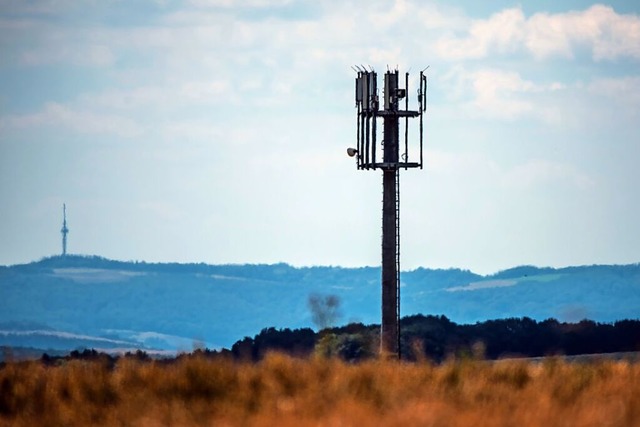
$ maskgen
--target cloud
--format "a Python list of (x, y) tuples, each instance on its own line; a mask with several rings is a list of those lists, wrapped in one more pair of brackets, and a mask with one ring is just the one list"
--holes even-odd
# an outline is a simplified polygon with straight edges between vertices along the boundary
[[(11, 30), (15, 42), (12, 48), (22, 65), (34, 67), (49, 64), (102, 67), (113, 72), (114, 76), (127, 83), (139, 77), (169, 80), (238, 77), (238, 69), (248, 79), (260, 73), (270, 80), (290, 81), (308, 79), (302, 73), (338, 67), (349, 73), (349, 64), (366, 62), (377, 66), (392, 65), (409, 66), (407, 54), (419, 56), (430, 48), (426, 32), (459, 23), (459, 16), (450, 17), (440, 7), (403, 0), (393, 2), (373, 1), (364, 9), (358, 3), (344, 2), (329, 6), (322, 4), (315, 6), (313, 17), (302, 14), (295, 20), (290, 15), (275, 13), (242, 13), (247, 9), (255, 8), (276, 11), (280, 8), (303, 8), (298, 4), (286, 1), (276, 3), (259, 0), (247, 2), (239, 6), (223, 0), (195, 0), (180, 8), (167, 8), (162, 14), (149, 16), (146, 20), (138, 15), (116, 26), (94, 19), (80, 25), (61, 25), (57, 19), (35, 17), (29, 30), (17, 28)], [(399, 44), (394, 40), (401, 37), (406, 42)], [(278, 70), (279, 76), (273, 76), (274, 70)], [(253, 67), (252, 76), (246, 71)], [(70, 11), (63, 8), (61, 15)]]
[[(351, 97), (350, 87), (339, 92), (331, 85), (339, 78), (348, 78), (351, 62), (405, 66), (416, 65), (411, 57), (425, 58), (422, 54), (430, 49), (428, 39), (424, 44), (411, 41), (426, 35), (424, 27), (443, 30), (457, 29), (463, 23), (458, 13), (428, 4), (399, 0), (394, 2), (376, 2), (360, 14), (357, 5), (349, 2), (325, 10), (314, 20), (286, 20), (272, 16), (252, 20), (240, 15), (233, 16), (216, 1), (202, 1), (180, 10), (172, 9), (156, 21), (156, 25), (135, 25), (121, 27), (53, 28), (46, 25), (38, 40), (42, 43), (51, 34), (56, 41), (42, 46), (32, 46), (24, 52), (23, 59), (33, 65), (61, 61), (103, 64), (120, 82), (118, 88), (81, 94), (66, 109), (96, 116), (139, 117), (143, 114), (152, 120), (183, 121), (189, 113), (196, 122), (216, 107), (286, 108), (313, 97), (315, 106), (334, 109), (341, 96)], [(441, 39), (435, 44), (450, 57), (484, 57), (499, 52), (505, 54), (527, 48), (543, 56), (565, 52), (561, 39), (548, 41), (557, 50), (552, 52), (542, 37), (561, 37), (555, 33), (567, 35), (569, 49), (573, 39), (584, 39), (600, 27), (613, 29), (612, 24), (626, 23), (625, 28), (633, 30), (636, 16), (616, 14), (612, 9), (601, 6), (582, 11), (551, 15), (538, 13), (527, 19), (519, 8), (501, 10), (486, 20), (474, 21), (466, 37)], [(540, 83), (540, 76), (524, 76), (520, 70), (454, 67), (441, 81), (440, 93), (447, 93), (457, 111), (468, 116), (511, 121), (531, 116), (548, 123), (570, 116), (559, 111), (567, 103), (561, 97), (568, 94), (573, 84), (554, 80)], [(368, 46), (362, 43), (379, 26), (388, 37), (379, 37), (380, 44)], [(414, 33), (407, 45), (388, 41), (403, 32)], [(631, 105), (631, 112), (637, 104), (616, 95), (607, 101)], [(582, 32), (568, 31), (586, 20), (594, 23)], [(603, 82), (589, 88), (599, 93), (605, 89)], [(624, 85), (632, 93), (637, 93), (631, 80)], [(130, 126), (121, 126), (131, 135), (133, 121), (128, 118)], [(608, 81), (609, 90), (624, 93)], [(7, 117), (4, 124), (16, 121), (17, 117)], [(246, 6), (261, 7), (258, 1)]]
[(9, 0), (0, 0), (0, 5), (4, 13), (8, 15), (33, 14), (37, 15), (54, 14), (78, 2), (74, 0), (48, 0), (26, 1), (17, 2)]
[(548, 116), (549, 109), (538, 108), (538, 98), (542, 95), (549, 95), (555, 92), (564, 90), (566, 86), (561, 82), (538, 83), (522, 78), (519, 73), (513, 71), (485, 68), (469, 71), (462, 67), (455, 67), (443, 77), (443, 82), (453, 88), (450, 97), (458, 102), (461, 109), (468, 115), (474, 117), (483, 117), (507, 120), (511, 120), (527, 116), (532, 116), (547, 121), (552, 121), (552, 117)]
[(213, 141), (223, 139), (229, 139), (229, 132), (217, 124), (204, 120), (174, 120), (163, 125), (162, 133), (164, 137), (170, 140), (180, 140)]
[(512, 188), (522, 190), (530, 189), (536, 187), (545, 188), (563, 186), (568, 186), (571, 188), (581, 190), (588, 190), (594, 188), (595, 182), (589, 176), (577, 169), (574, 165), (542, 159), (534, 159), (516, 166), (503, 175), (503, 185)]
[(56, 63), (66, 63), (74, 65), (83, 66), (103, 67), (113, 65), (115, 61), (115, 55), (110, 47), (102, 44), (75, 45), (57, 44), (50, 46), (43, 46), (38, 48), (27, 50), (21, 55), (21, 62), (26, 65), (40, 65)]
[(636, 116), (640, 114), (640, 76), (626, 76), (628, 77), (610, 78), (603, 78), (592, 81), (587, 88), (589, 94), (610, 100), (619, 106), (618, 113), (621, 111)]
[(557, 128), (572, 129), (577, 132), (586, 128), (597, 129), (614, 128), (622, 126), (635, 126), (634, 122), (640, 115), (640, 75), (597, 78), (585, 81), (577, 79), (567, 82), (554, 80), (562, 75), (555, 75), (551, 81), (541, 81), (538, 73), (533, 74), (531, 79), (523, 77), (522, 72), (526, 72), (483, 67), (472, 70), (462, 66), (454, 66), (436, 82), (439, 87), (445, 88), (447, 99), (441, 103), (446, 115), (457, 120), (462, 118), (485, 119), (514, 122), (523, 119), (532, 119)]
[(594, 61), (624, 58), (640, 59), (640, 17), (634, 15), (618, 14), (610, 6), (594, 5), (585, 10), (554, 14), (544, 13), (537, 13), (527, 19), (520, 8), (507, 9), (492, 15), (487, 19), (473, 21), (465, 37), (445, 36), (436, 43), (436, 50), (442, 58), (453, 60), (485, 58), (495, 53), (502, 54), (524, 51), (541, 60), (557, 56), (568, 58), (573, 58), (579, 48), (588, 48)]
[(529, 92), (536, 90), (536, 85), (530, 81), (523, 80), (516, 72), (509, 72), (498, 70), (489, 70), (485, 69), (474, 72), (471, 76), (473, 91), (475, 93), (474, 106), (485, 114), (507, 118), (512, 118), (533, 111), (533, 103), (517, 97), (518, 94)]
[(152, 216), (168, 222), (174, 222), (182, 220), (187, 216), (184, 210), (174, 204), (163, 201), (156, 201), (143, 201), (138, 203), (138, 209), (144, 212), (144, 216)]
[(168, 83), (164, 85), (159, 84), (134, 87), (129, 89), (112, 89), (99, 93), (90, 93), (79, 96), (80, 102), (88, 108), (93, 108), (97, 107), (120, 110), (144, 109), (149, 107), (160, 108), (165, 107), (174, 110), (188, 105), (217, 104), (227, 103), (236, 96), (229, 81), (221, 79), (204, 81), (196, 80)]
[[(474, 175), (481, 177), (492, 177), (493, 180), (500, 173), (500, 169), (497, 163), (493, 160), (484, 155), (474, 152), (454, 152), (439, 150), (428, 150), (426, 157), (426, 169), (437, 175), (448, 177), (455, 176), (459, 176), (462, 170), (465, 174)], [(472, 181), (477, 183), (477, 180)]]
[[(238, 6), (238, 2), (234, 0), (189, 0), (189, 4), (199, 8), (229, 8)], [(243, 0), (240, 7), (247, 8), (281, 7), (292, 3), (292, 0)]]
[(479, 20), (472, 23), (467, 37), (460, 38), (450, 37), (441, 38), (436, 45), (436, 51), (441, 57), (453, 60), (480, 58), (487, 56), (492, 48), (502, 53), (516, 50), (524, 38), (523, 25), (525, 21), (523, 12), (519, 9), (508, 9), (492, 15), (488, 20)]
[(32, 16), (21, 17), (28, 14), (26, 10), (20, 10), (14, 18), (0, 17), (0, 45), (9, 56), (12, 64), (19, 64), (33, 67), (50, 64), (68, 64), (78, 66), (103, 67), (114, 65), (116, 57), (113, 46), (109, 37), (96, 37), (102, 34), (84, 26), (77, 28), (66, 28), (53, 20), (43, 18), (39, 12)]
[(5, 116), (0, 118), (0, 129), (7, 130), (27, 129), (36, 127), (58, 127), (67, 128), (79, 133), (102, 134), (111, 134), (128, 138), (138, 136), (142, 131), (141, 126), (131, 119), (122, 116), (75, 110), (67, 106), (57, 103), (48, 103), (41, 111), (30, 114)]
[(453, 152), (437, 150), (429, 150), (427, 154), (427, 169), (436, 176), (451, 180), (458, 180), (465, 183), (464, 187), (468, 189), (489, 188), (501, 188), (505, 190), (520, 192), (524, 191), (547, 190), (551, 188), (567, 187), (574, 190), (587, 191), (594, 188), (596, 181), (575, 165), (557, 160), (541, 158), (532, 159), (510, 166), (502, 165), (495, 160), (477, 152), (468, 151), (460, 152)]

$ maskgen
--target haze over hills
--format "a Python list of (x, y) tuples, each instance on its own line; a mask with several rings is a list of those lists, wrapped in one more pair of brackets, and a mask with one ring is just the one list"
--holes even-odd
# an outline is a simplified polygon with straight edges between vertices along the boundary
[[(307, 267), (296, 268), (286, 264), (255, 265), (158, 264), (115, 261), (95, 256), (55, 256), (28, 264), (0, 267), (0, 345), (66, 350), (81, 347), (189, 350), (195, 345), (212, 348), (227, 347), (246, 336), (253, 336), (265, 327), (288, 328), (314, 327), (307, 303), (311, 294), (336, 295), (341, 301), (340, 325), (351, 322), (378, 323), (380, 314), (380, 268)], [(586, 318), (602, 322), (638, 318), (640, 306), (640, 264), (547, 268), (523, 266), (484, 276), (462, 269), (435, 270), (421, 268), (401, 273), (401, 316), (416, 314), (444, 315), (458, 323), (471, 323), (492, 319), (527, 316), (537, 320), (555, 318), (565, 321), (576, 321)]]

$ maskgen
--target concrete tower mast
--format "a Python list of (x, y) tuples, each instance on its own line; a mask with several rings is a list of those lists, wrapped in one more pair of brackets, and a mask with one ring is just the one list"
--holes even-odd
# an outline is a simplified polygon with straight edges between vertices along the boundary
[[(399, 213), (400, 209), (399, 176), (400, 169), (423, 168), (423, 114), (426, 109), (426, 99), (427, 79), (423, 69), (420, 73), (417, 95), (418, 110), (409, 110), (408, 99), (409, 73), (405, 73), (405, 86), (401, 89), (398, 70), (387, 71), (384, 76), (384, 103), (380, 109), (377, 85), (377, 75), (375, 71), (357, 67), (357, 76), (355, 84), (355, 97), (357, 112), (357, 148), (349, 148), (347, 152), (349, 156), (356, 156), (358, 170), (382, 169), (383, 175), (382, 248), (382, 298), (381, 343), (380, 351), (383, 357), (400, 357), (400, 229)], [(419, 118), (419, 146), (416, 161), (409, 161), (409, 118)], [(383, 121), (383, 141), (377, 148), (377, 133), (376, 122), (380, 117)], [(401, 127), (404, 132), (404, 144), (400, 145)]]
[(66, 256), (67, 252), (67, 235), (69, 231), (66, 220), (66, 204), (63, 204), (63, 225), (61, 230), (62, 236), (62, 256)]

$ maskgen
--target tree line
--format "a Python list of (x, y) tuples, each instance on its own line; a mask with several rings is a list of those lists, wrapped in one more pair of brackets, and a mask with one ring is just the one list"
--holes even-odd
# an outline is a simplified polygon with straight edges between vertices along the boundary
[[(577, 323), (567, 323), (552, 319), (537, 321), (527, 317), (501, 319), (461, 325), (451, 321), (446, 316), (412, 315), (401, 319), (401, 336), (400, 340), (401, 356), (404, 360), (428, 359), (438, 363), (451, 356), (463, 356), (483, 352), (482, 357), (493, 359), (504, 357), (537, 357), (553, 355), (574, 355), (640, 351), (640, 320), (622, 320), (611, 323), (600, 323), (589, 320), (583, 320)], [(240, 359), (259, 360), (270, 351), (279, 351), (298, 356), (307, 356), (313, 354), (338, 357), (352, 362), (377, 356), (379, 344), (379, 325), (365, 325), (361, 323), (353, 323), (340, 327), (326, 328), (316, 332), (309, 328), (293, 329), (266, 328), (252, 338), (248, 337), (238, 341), (228, 350), (222, 351)]]

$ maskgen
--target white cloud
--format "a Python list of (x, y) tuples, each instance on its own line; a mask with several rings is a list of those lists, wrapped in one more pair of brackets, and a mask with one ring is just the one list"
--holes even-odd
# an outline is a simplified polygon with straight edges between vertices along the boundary
[(438, 54), (444, 58), (454, 60), (478, 58), (484, 58), (494, 53), (504, 54), (522, 50), (528, 52), (538, 59), (542, 59), (552, 56), (573, 57), (580, 46), (590, 49), (594, 60), (612, 60), (623, 57), (640, 59), (640, 17), (633, 15), (618, 14), (609, 6), (595, 5), (585, 10), (554, 14), (544, 13), (537, 13), (527, 19), (520, 8), (507, 9), (493, 15), (487, 19), (473, 21), (465, 37), (444, 37), (439, 40), (436, 46)]
[(280, 7), (292, 3), (292, 0), (243, 0), (239, 2), (235, 0), (189, 0), (189, 4), (201, 8), (228, 8), (240, 6), (246, 8)]
[(502, 165), (483, 154), (471, 151), (455, 152), (436, 150), (428, 150), (426, 157), (428, 170), (437, 176), (450, 180), (465, 182), (464, 186), (467, 190), (479, 188), (501, 188), (506, 190), (518, 192), (552, 188), (567, 187), (578, 190), (592, 190), (596, 182), (573, 164), (563, 162), (550, 159), (538, 158), (529, 160), (510, 166)]
[(437, 175), (446, 176), (455, 176), (460, 174), (460, 170), (469, 175), (476, 175), (476, 177), (496, 177), (500, 172), (499, 167), (495, 161), (484, 155), (474, 152), (453, 152), (438, 150), (428, 150), (426, 154), (426, 169)]
[(42, 14), (54, 14), (78, 2), (74, 0), (49, 0), (23, 1), (17, 2), (10, 0), (0, 0), (0, 6), (5, 13), (10, 14), (35, 14), (39, 15)]
[(231, 87), (228, 81), (224, 80), (212, 80), (214, 81), (196, 82), (188, 82), (183, 85), (180, 90), (181, 95), (189, 101), (194, 101), (198, 102), (206, 101), (210, 102), (213, 99), (225, 99), (227, 103), (230, 95)]
[[(615, 59), (621, 57), (631, 57), (636, 59), (640, 58), (640, 18), (636, 15), (619, 15), (610, 7), (599, 5), (595, 5), (583, 13), (583, 21), (590, 23), (587, 27), (591, 30), (587, 35), (587, 40), (591, 42), (593, 46), (593, 55), (595, 60), (606, 59)], [(581, 22), (578, 25), (585, 23)]]
[[(199, 120), (174, 120), (165, 124), (162, 129), (162, 135), (169, 140), (177, 140), (214, 141), (219, 140), (225, 137), (225, 129), (223, 129), (217, 124), (211, 123), (211, 121)], [(228, 133), (225, 139), (229, 138)]]
[(387, 28), (400, 22), (404, 19), (409, 11), (409, 6), (406, 0), (395, 0), (392, 7), (390, 9), (372, 13), (370, 17), (371, 22), (376, 28), (381, 29)]
[(448, 98), (444, 104), (449, 116), (459, 119), (463, 117), (514, 121), (525, 118), (534, 119), (558, 128), (572, 128), (576, 130), (588, 126), (593, 128), (618, 126), (638, 118), (640, 114), (640, 76), (631, 76), (596, 78), (586, 82), (579, 80), (569, 82), (551, 81), (535, 81), (522, 77), (519, 72), (492, 68), (467, 69), (461, 66), (455, 66), (437, 82), (445, 89)]
[(0, 129), (7, 130), (16, 130), (42, 127), (47, 128), (67, 128), (79, 133), (102, 134), (111, 134), (129, 138), (141, 135), (142, 127), (133, 120), (123, 116), (75, 110), (67, 106), (57, 103), (49, 103), (39, 112), (21, 115), (10, 115), (0, 118)]
[(592, 81), (587, 88), (589, 94), (608, 99), (612, 101), (626, 113), (630, 113), (634, 115), (640, 114), (640, 76), (627, 76), (629, 77), (609, 78), (603, 78)]
[(0, 46), (5, 54), (1, 62), (9, 62), (8, 57), (12, 64), (20, 64), (30, 66), (37, 66), (55, 63), (70, 64), (80, 66), (100, 67), (113, 65), (116, 56), (108, 40), (94, 38), (92, 34), (84, 29), (76, 29), (71, 31), (44, 19), (39, 19), (32, 17), (23, 17), (26, 11), (15, 12), (19, 18), (0, 17)]
[(508, 72), (497, 70), (481, 70), (476, 72), (471, 76), (473, 90), (475, 94), (474, 106), (484, 114), (506, 118), (512, 118), (532, 111), (533, 107), (532, 103), (516, 96), (519, 94), (532, 91), (537, 88), (532, 82), (524, 80), (515, 72)]
[(78, 97), (82, 104), (94, 108), (107, 108), (111, 109), (126, 110), (157, 105), (168, 101), (167, 91), (159, 86), (140, 86), (129, 90), (117, 89), (112, 89), (99, 93), (82, 94)]
[(556, 188), (564, 186), (568, 186), (575, 189), (584, 190), (592, 189), (596, 182), (587, 175), (577, 169), (574, 165), (542, 159), (533, 159), (516, 166), (503, 175), (502, 181), (505, 186), (519, 190), (529, 190), (537, 186), (541, 188)]
[[(288, 71), (286, 79), (305, 71), (341, 66), (348, 72), (348, 64), (369, 62), (376, 66), (408, 64), (407, 56), (417, 55), (428, 50), (429, 42), (424, 36), (427, 29), (442, 28), (452, 24), (440, 7), (403, 0), (393, 2), (377, 1), (363, 9), (358, 3), (345, 2), (330, 6), (320, 5), (315, 19), (289, 19), (276, 14), (249, 18), (236, 11), (254, 7), (276, 8), (286, 3), (254, 1), (238, 5), (216, 0), (190, 2), (191, 7), (172, 9), (150, 22), (114, 27), (108, 25), (60, 26), (50, 21), (36, 23), (29, 32), (29, 43), (24, 43), (26, 33), (15, 39), (22, 41), (15, 46), (23, 63), (32, 66), (50, 64), (93, 65), (114, 70), (114, 75), (135, 77), (136, 70), (148, 77), (147, 71), (162, 69), (162, 73), (153, 73), (155, 79), (214, 78), (235, 76), (239, 68), (254, 67), (254, 73), (263, 73), (271, 68)], [(400, 45), (393, 40), (400, 36), (406, 41)], [(379, 36), (388, 31), (387, 37)]]
[(524, 37), (523, 26), (525, 19), (523, 13), (520, 9), (508, 9), (492, 15), (488, 20), (479, 20), (472, 23), (467, 37), (461, 38), (442, 38), (436, 44), (436, 51), (442, 57), (454, 60), (458, 59), (479, 58), (487, 56), (492, 48), (502, 53), (514, 51), (522, 41)]
[(282, 79), (265, 81), (264, 77), (238, 73), (226, 79), (192, 80), (177, 81), (134, 87), (127, 89), (110, 89), (100, 93), (86, 93), (78, 96), (78, 104), (89, 110), (104, 110), (152, 117), (160, 112), (172, 112), (174, 116), (179, 115), (184, 111), (197, 107), (201, 109), (215, 107), (239, 108), (284, 106), (290, 103), (296, 81), (289, 79)]
[(144, 212), (144, 215), (148, 216), (152, 216), (168, 222), (175, 222), (183, 219), (187, 216), (183, 209), (179, 208), (174, 204), (163, 201), (153, 200), (155, 201), (144, 201), (138, 203), (138, 209)]
[(541, 94), (548, 94), (564, 90), (565, 85), (559, 82), (539, 83), (524, 79), (517, 72), (486, 68), (470, 71), (460, 67), (454, 67), (443, 79), (443, 83), (450, 85), (453, 89), (450, 96), (459, 103), (461, 110), (467, 115), (474, 117), (485, 117), (510, 120), (527, 116), (534, 116), (547, 121), (552, 119), (547, 115), (548, 109), (539, 108), (537, 97)]
[(27, 65), (33, 66), (58, 63), (65, 63), (82, 66), (94, 66), (98, 67), (111, 65), (114, 63), (115, 57), (111, 49), (105, 46), (95, 45), (93, 46), (84, 46), (80, 52), (71, 46), (67, 47), (50, 47), (25, 51), (21, 56), (21, 62)]

